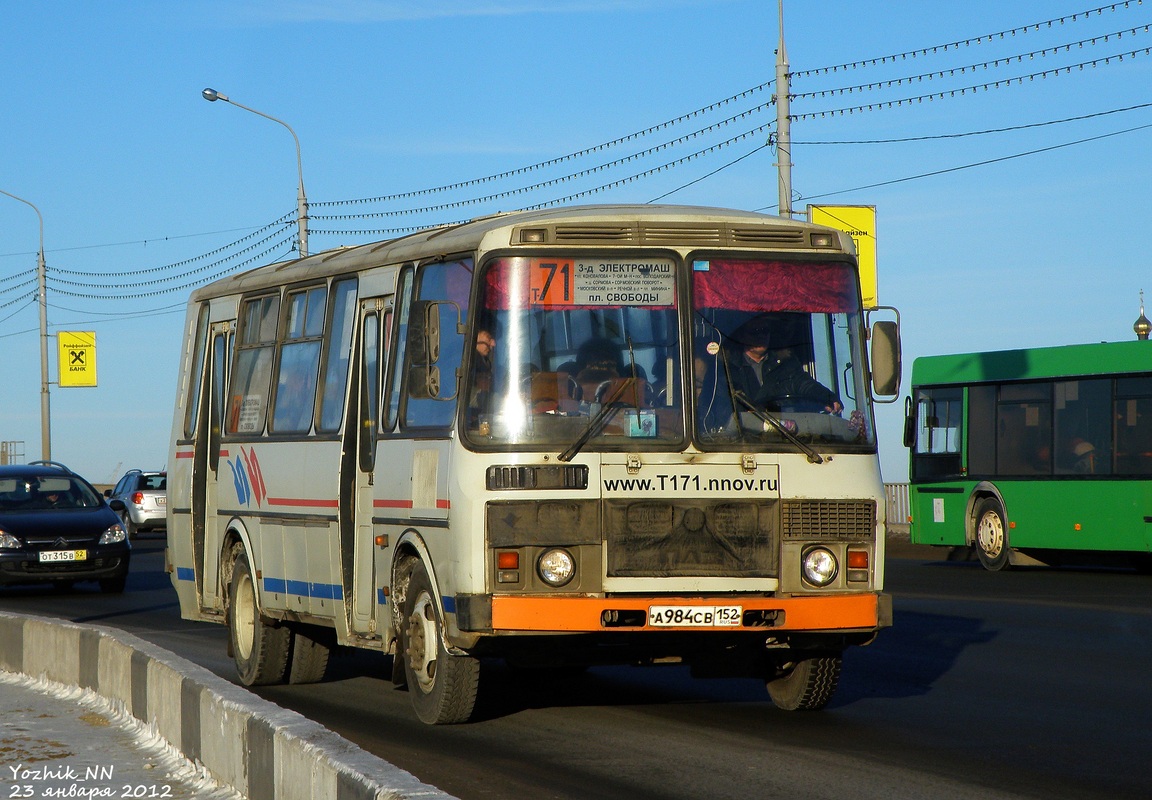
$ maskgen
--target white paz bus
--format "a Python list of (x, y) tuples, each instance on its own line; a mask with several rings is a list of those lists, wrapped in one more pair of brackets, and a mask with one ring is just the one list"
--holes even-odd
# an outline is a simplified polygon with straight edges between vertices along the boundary
[(885, 518), (871, 398), (895, 398), (900, 377), (897, 322), (865, 320), (852, 241), (836, 230), (749, 212), (702, 208), (601, 206), (509, 213), (255, 269), (207, 285), (190, 296), (169, 460), (168, 564), (184, 618), (225, 623), (240, 679), (246, 684), (320, 681), (335, 645), (374, 649), (393, 657), (392, 680), (407, 687), (421, 721), (459, 723), (471, 715), (485, 657), (527, 667), (684, 663), (700, 676), (758, 676), (776, 704), (786, 709), (822, 708), (837, 687), (844, 648), (869, 643), (892, 616), (883, 584)]

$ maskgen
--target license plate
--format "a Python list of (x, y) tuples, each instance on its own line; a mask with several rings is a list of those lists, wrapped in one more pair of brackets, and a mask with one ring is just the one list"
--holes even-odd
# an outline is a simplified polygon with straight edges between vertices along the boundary
[(87, 551), (82, 549), (80, 550), (50, 551), (42, 551), (39, 555), (39, 560), (41, 563), (50, 562), (69, 562), (86, 560), (87, 556)]
[(648, 625), (654, 627), (740, 627), (742, 620), (742, 606), (650, 606), (648, 613)]
[(156, 497), (155, 500), (156, 505), (162, 506), (166, 504), (166, 497)]

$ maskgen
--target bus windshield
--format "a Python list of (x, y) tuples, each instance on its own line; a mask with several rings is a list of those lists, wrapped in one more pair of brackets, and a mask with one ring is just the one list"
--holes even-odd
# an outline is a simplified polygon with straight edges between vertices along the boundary
[(705, 445), (796, 443), (816, 446), (875, 445), (874, 427), (866, 392), (858, 293), (854, 269), (845, 263), (801, 263), (761, 260), (697, 259), (692, 262), (693, 326), (693, 375), (698, 439)]
[(474, 440), (484, 444), (535, 444), (566, 447), (583, 438), (594, 447), (672, 447), (683, 441), (683, 400), (678, 391), (680, 368), (675, 262), (671, 258), (627, 259), (514, 257), (492, 260), (483, 272), (476, 341), (467, 391), (467, 429)]
[[(466, 384), (468, 436), (477, 444), (528, 445), (633, 450), (678, 448), (685, 442), (684, 419), (694, 419), (696, 443), (705, 448), (756, 445), (788, 450), (800, 443), (825, 446), (876, 446), (864, 381), (858, 290), (852, 265), (727, 259), (696, 259), (691, 263), (692, 341), (680, 347), (677, 261), (667, 257), (605, 259), (509, 257), (488, 262), (482, 276), (474, 355)], [(683, 387), (694, 390), (690, 404)]]

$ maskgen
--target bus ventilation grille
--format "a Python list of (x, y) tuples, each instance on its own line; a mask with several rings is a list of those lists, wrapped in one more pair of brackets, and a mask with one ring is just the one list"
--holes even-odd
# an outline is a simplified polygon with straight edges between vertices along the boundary
[(840, 539), (870, 539), (874, 537), (876, 521), (876, 502), (871, 500), (851, 501), (805, 501), (785, 501), (781, 503), (782, 530), (784, 538), (809, 538), (818, 537)]
[(588, 469), (586, 465), (510, 466), (495, 465), (488, 468), (486, 475), (486, 488), (491, 491), (531, 489), (586, 489), (588, 485)]

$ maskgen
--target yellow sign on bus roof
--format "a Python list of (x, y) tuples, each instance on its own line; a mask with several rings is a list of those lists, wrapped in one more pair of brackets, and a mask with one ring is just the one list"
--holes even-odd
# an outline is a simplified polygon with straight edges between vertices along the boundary
[(95, 332), (82, 332), (58, 331), (56, 335), (58, 344), (58, 384), (62, 387), (92, 387), (97, 386)]
[(864, 308), (874, 308), (878, 306), (876, 241), (876, 206), (824, 206), (808, 205), (809, 222), (835, 228), (849, 234), (856, 248), (860, 270), (861, 290)]

